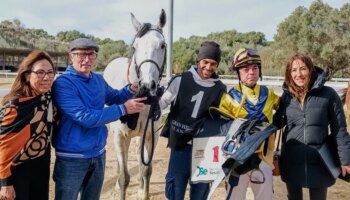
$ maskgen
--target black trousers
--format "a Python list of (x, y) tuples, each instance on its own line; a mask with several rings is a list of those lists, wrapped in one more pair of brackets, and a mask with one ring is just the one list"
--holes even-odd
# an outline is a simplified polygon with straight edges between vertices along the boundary
[(12, 167), (12, 176), (13, 184), (16, 195), (16, 200), (49, 200), (49, 189), (50, 167), (50, 149), (45, 152), (45, 154), (40, 157), (33, 160), (28, 161), (17, 166)]
[[(287, 198), (288, 196), (288, 200), (303, 200), (303, 198), (302, 187), (297, 186), (289, 184), (286, 184), (288, 193)], [(308, 188), (309, 192), (310, 200), (326, 200), (327, 198), (327, 191), (328, 187), (324, 187), (326, 188)]]

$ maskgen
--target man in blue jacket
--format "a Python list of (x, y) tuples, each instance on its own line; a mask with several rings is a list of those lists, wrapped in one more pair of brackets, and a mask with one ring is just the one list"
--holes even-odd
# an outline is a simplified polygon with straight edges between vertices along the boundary
[[(100, 195), (104, 177), (105, 167), (105, 148), (107, 136), (107, 129), (105, 124), (119, 119), (121, 116), (138, 112), (144, 109), (143, 98), (131, 99), (138, 88), (136, 84), (128, 85), (120, 90), (116, 90), (110, 87), (105, 81), (102, 76), (91, 71), (96, 61), (97, 53), (99, 49), (95, 42), (87, 38), (80, 38), (71, 42), (69, 47), (70, 49), (69, 58), (72, 64), (66, 70), (54, 83), (53, 90), (54, 100), (59, 111), (59, 124), (58, 131), (53, 136), (53, 145), (56, 151), (56, 160), (53, 174), (53, 178), (55, 182), (55, 199), (60, 200), (76, 200), (80, 191), (81, 199), (98, 200)], [(109, 107), (104, 107), (106, 103)]]

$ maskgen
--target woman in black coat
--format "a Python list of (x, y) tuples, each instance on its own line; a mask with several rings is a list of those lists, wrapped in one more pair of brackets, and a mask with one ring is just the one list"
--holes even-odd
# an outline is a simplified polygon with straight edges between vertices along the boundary
[(309, 188), (310, 200), (321, 200), (327, 198), (327, 188), (335, 183), (335, 179), (324, 164), (318, 151), (323, 144), (328, 140), (334, 143), (337, 148), (337, 153), (334, 154), (335, 159), (339, 159), (342, 174), (350, 173), (350, 137), (346, 129), (346, 121), (341, 101), (335, 90), (324, 85), (326, 78), (325, 72), (321, 69), (314, 66), (311, 59), (307, 56), (298, 52), (290, 58), (285, 71), (285, 81), (282, 88), (284, 92), (282, 96), (280, 106), (275, 115), (273, 120), (275, 125), (279, 128), (285, 127), (282, 139), (281, 164), (281, 178), (286, 184), (288, 192), (288, 199), (302, 199), (302, 188)]

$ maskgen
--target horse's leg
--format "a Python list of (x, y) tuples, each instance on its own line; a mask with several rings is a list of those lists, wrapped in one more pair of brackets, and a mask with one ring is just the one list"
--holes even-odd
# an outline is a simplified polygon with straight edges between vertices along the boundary
[[(152, 172), (152, 162), (147, 166), (145, 166), (142, 162), (141, 157), (141, 148), (144, 148), (144, 160), (147, 164), (149, 161), (149, 156), (151, 152), (152, 146), (152, 141), (151, 130), (149, 127), (147, 134), (146, 140), (145, 143), (145, 147), (142, 147), (142, 135), (138, 141), (138, 151), (139, 151), (137, 155), (140, 155), (138, 158), (139, 166), (139, 180), (140, 182), (138, 194), (138, 199), (143, 200), (148, 200), (149, 198), (149, 194), (150, 180)], [(157, 134), (158, 133), (154, 134), (154, 150), (156, 147), (159, 135)], [(155, 128), (159, 124), (155, 122)]]
[(123, 134), (121, 130), (116, 131), (114, 134), (114, 143), (116, 151), (117, 163), (117, 175), (118, 183), (120, 190), (120, 194), (121, 200), (125, 200), (126, 194), (126, 190), (128, 186), (130, 181), (130, 177), (127, 166), (128, 156), (128, 151), (130, 143), (130, 137), (127, 136), (127, 134)]
[[(141, 136), (138, 143), (139, 146), (137, 155), (140, 155), (140, 156), (138, 156), (139, 170), (139, 182), (138, 199), (141, 200), (148, 200), (149, 198), (149, 189), (150, 179), (152, 172), (152, 163), (151, 163), (147, 166), (145, 166), (142, 162), (141, 158), (142, 138)], [(144, 158), (145, 162), (148, 162), (149, 157), (148, 156), (150, 151), (147, 149), (151, 149), (147, 147), (152, 145), (146, 141), (145, 146), (146, 144), (146, 146), (144, 150)]]

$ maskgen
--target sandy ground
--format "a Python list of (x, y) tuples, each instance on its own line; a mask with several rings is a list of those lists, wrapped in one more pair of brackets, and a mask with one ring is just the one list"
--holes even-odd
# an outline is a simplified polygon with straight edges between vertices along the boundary
[[(150, 200), (162, 200), (166, 199), (164, 195), (165, 181), (165, 177), (167, 170), (169, 154), (169, 149), (165, 147), (167, 142), (165, 138), (160, 138), (155, 151), (153, 162), (153, 172), (151, 180), (150, 193)], [(117, 180), (115, 168), (116, 163), (116, 159), (114, 155), (113, 136), (109, 135), (107, 147), (107, 158), (105, 179), (100, 200), (115, 200), (119, 199), (119, 189), (115, 185)], [(138, 182), (137, 178), (138, 173), (137, 160), (135, 153), (136, 149), (135, 148), (129, 148), (129, 160), (128, 164), (131, 177), (131, 181), (127, 193), (127, 199), (133, 200), (137, 198)], [(346, 200), (350, 199), (350, 184), (338, 179), (335, 185), (330, 188), (328, 194), (328, 199), (333, 200)], [(275, 200), (282, 200), (286, 199), (286, 191), (284, 183), (281, 181), (279, 177), (274, 177), (274, 184)], [(213, 199), (225, 199), (225, 190), (222, 184), (214, 193)], [(50, 192), (50, 199), (54, 199), (54, 184), (51, 179)], [(254, 200), (251, 193), (248, 189), (247, 200)], [(133, 147), (136, 141), (134, 138), (131, 145)], [(54, 161), (54, 155), (52, 156), (52, 168)], [(305, 199), (309, 199), (305, 195), (306, 191), (304, 193)], [(187, 195), (185, 199), (189, 199)]]
[[(165, 181), (165, 177), (167, 170), (169, 154), (169, 150), (166, 146), (167, 142), (165, 138), (160, 138), (158, 142), (153, 160), (153, 172), (151, 180), (150, 193), (150, 200), (161, 200), (166, 199), (164, 195)], [(119, 189), (115, 187), (117, 179), (116, 174), (116, 159), (114, 154), (113, 137), (112, 133), (109, 134), (106, 150), (107, 148), (107, 157), (105, 178), (100, 200), (115, 200), (119, 199)], [(129, 159), (128, 163), (131, 180), (127, 193), (127, 199), (133, 200), (137, 198), (138, 183), (137, 176), (138, 175), (137, 158), (135, 154), (136, 150), (135, 148), (129, 148)], [(328, 192), (328, 200), (350, 200), (350, 184), (338, 179), (335, 185), (330, 188)], [(280, 177), (274, 177), (274, 196), (275, 200), (286, 200), (286, 189), (284, 184), (280, 179)], [(213, 199), (225, 199), (225, 190), (223, 185), (220, 185), (214, 194)], [(0, 88), (9, 88), (13, 80), (8, 80), (0, 79)], [(54, 183), (51, 178), (50, 183), (50, 199), (54, 199)], [(248, 190), (247, 196), (247, 200), (253, 200), (252, 192)], [(55, 157), (53, 152), (52, 156), (51, 169), (53, 168)], [(136, 139), (132, 139), (131, 147), (135, 146)], [(309, 199), (306, 195), (306, 191), (304, 191), (304, 199)], [(189, 199), (187, 195), (185, 199)]]

